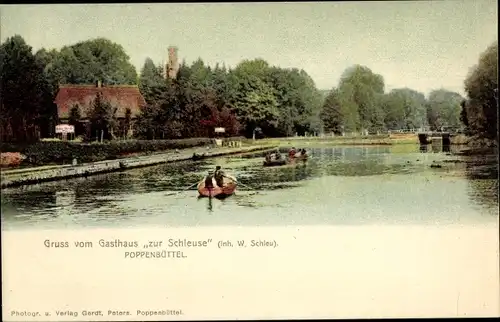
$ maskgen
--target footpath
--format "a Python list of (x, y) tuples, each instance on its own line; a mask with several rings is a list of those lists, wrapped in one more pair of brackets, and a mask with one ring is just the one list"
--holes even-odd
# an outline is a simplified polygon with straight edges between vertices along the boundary
[(258, 151), (265, 151), (275, 149), (276, 145), (263, 145), (259, 146), (235, 147), (218, 147), (207, 149), (207, 147), (201, 147), (178, 150), (169, 150), (168, 152), (124, 158), (113, 160), (107, 160), (76, 165), (61, 165), (45, 166), (22, 169), (5, 170), (1, 172), (1, 188), (24, 185), (76, 177), (84, 177), (96, 174), (118, 171), (123, 171), (127, 169), (156, 165), (166, 163), (181, 161), (192, 160), (194, 154), (207, 158)]

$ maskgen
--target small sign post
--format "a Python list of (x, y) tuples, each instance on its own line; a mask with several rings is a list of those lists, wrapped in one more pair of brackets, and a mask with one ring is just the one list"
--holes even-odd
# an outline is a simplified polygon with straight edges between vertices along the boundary
[(74, 133), (75, 131), (74, 125), (66, 124), (60, 124), (55, 126), (55, 133), (61, 133), (62, 135), (63, 140), (66, 140), (67, 138), (67, 134), (70, 133)]
[[(223, 127), (216, 127), (214, 130), (215, 133), (225, 133), (225, 128)], [(215, 142), (217, 146), (221, 146), (223, 145), (222, 140), (223, 139), (217, 138), (216, 137)]]

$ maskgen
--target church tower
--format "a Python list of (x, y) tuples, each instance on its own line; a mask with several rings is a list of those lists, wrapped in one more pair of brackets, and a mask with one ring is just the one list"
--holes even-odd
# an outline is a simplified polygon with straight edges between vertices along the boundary
[(170, 46), (168, 49), (168, 62), (165, 67), (165, 77), (171, 79), (175, 79), (177, 75), (179, 69), (178, 54), (178, 48), (174, 46)]

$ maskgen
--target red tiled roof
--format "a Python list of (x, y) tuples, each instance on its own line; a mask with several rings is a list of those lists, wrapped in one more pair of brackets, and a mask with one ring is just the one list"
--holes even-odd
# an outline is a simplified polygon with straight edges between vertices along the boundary
[(146, 105), (144, 98), (140, 92), (138, 86), (134, 85), (117, 85), (97, 87), (96, 85), (60, 85), (58, 93), (54, 101), (57, 105), (59, 118), (68, 118), (71, 109), (76, 103), (80, 108), (80, 113), (82, 118), (86, 118), (91, 108), (93, 102), (96, 97), (98, 92), (101, 92), (104, 99), (114, 107), (117, 107), (116, 117), (124, 117), (127, 107), (131, 110), (132, 118), (138, 115), (141, 108)]

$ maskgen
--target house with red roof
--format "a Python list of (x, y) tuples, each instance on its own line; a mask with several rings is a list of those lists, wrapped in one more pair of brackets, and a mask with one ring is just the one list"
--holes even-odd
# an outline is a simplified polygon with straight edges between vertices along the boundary
[(95, 85), (60, 85), (59, 90), (54, 101), (57, 106), (58, 116), (60, 123), (68, 123), (72, 107), (78, 107), (81, 118), (80, 122), (87, 123), (91, 112), (93, 103), (98, 93), (101, 93), (103, 99), (109, 103), (112, 107), (116, 109), (116, 117), (119, 122), (124, 120), (128, 109), (130, 110), (132, 123), (146, 103), (137, 85), (107, 85), (103, 86), (99, 80)]

